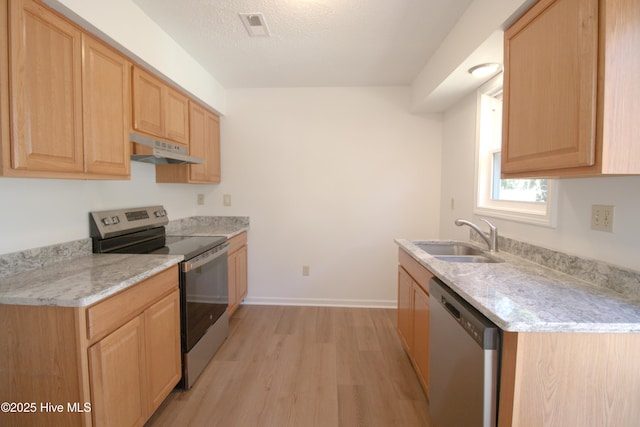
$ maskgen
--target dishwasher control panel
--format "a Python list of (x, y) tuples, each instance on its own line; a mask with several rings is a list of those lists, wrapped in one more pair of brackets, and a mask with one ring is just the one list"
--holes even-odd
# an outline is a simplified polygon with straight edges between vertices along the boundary
[(432, 279), (430, 283), (430, 293), (433, 300), (439, 302), (467, 333), (475, 341), (484, 349), (497, 349), (499, 345), (499, 328), (450, 288), (438, 279)]
[(483, 335), (483, 331), (478, 328), (469, 320), (464, 316), (460, 316), (460, 323), (462, 326), (469, 334), (473, 338), (482, 346)]

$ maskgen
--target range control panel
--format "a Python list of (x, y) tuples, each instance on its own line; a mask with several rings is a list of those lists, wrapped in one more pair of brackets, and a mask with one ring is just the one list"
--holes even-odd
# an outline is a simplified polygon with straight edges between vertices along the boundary
[(144, 229), (162, 226), (168, 224), (168, 218), (166, 210), (161, 206), (152, 206), (148, 207), (125, 209), (94, 212), (90, 212), (90, 236), (93, 237), (105, 238), (112, 237)]

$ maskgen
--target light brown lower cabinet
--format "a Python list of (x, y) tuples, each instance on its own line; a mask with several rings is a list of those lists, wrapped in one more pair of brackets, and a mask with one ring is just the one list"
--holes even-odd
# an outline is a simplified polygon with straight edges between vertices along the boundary
[(89, 361), (92, 390), (92, 408), (96, 425), (114, 425), (129, 426), (142, 425), (146, 419), (147, 411), (147, 406), (143, 399), (145, 388), (146, 375), (144, 367), (145, 362), (144, 339), (144, 323), (140, 315), (130, 321), (89, 349)]
[(423, 288), (414, 281), (413, 292), (413, 329), (414, 333), (413, 358), (414, 367), (428, 396), (429, 394), (429, 294), (423, 290)]
[(54, 425), (67, 426), (142, 426), (178, 382), (181, 374), (179, 296), (177, 267), (174, 266), (115, 295), (87, 307), (71, 307), (0, 305), (0, 322), (7, 331), (0, 336), (0, 401), (34, 403), (34, 410), (0, 414), (0, 424), (10, 426)]
[(404, 250), (400, 249), (399, 254), (398, 279), (398, 311), (397, 328), (402, 342), (411, 360), (419, 380), (427, 396), (429, 396), (429, 281), (433, 275), (410, 256)]
[(414, 311), (413, 307), (414, 289), (414, 281), (402, 266), (398, 266), (398, 301), (397, 324), (398, 332), (406, 351), (411, 355), (413, 352), (413, 318)]
[(147, 393), (149, 397), (149, 414), (153, 413), (160, 405), (181, 378), (181, 359), (180, 336), (180, 301), (179, 292), (176, 291), (144, 311), (145, 331), (145, 339), (147, 382)]
[(180, 378), (180, 335), (174, 324), (179, 323), (179, 293), (177, 289), (164, 298), (90, 348), (89, 349), (89, 361), (93, 398), (93, 409), (96, 425), (131, 426), (142, 425), (162, 402)]
[[(517, 332), (505, 332), (502, 338), (498, 427), (561, 426), (600, 427), (627, 427), (640, 425), (640, 364), (638, 360), (640, 353), (640, 333)], [(429, 398), (429, 280), (433, 275), (406, 252), (400, 248), (398, 275), (398, 332), (420, 380)]]
[(228, 270), (228, 284), (229, 296), (228, 313), (230, 317), (237, 309), (240, 303), (246, 296), (248, 291), (247, 267), (247, 233), (244, 232), (229, 239)]
[(640, 425), (640, 364), (638, 360), (640, 353), (640, 333), (567, 333), (505, 332), (503, 338), (500, 395), (498, 427), (559, 426), (606, 427), (628, 427)]

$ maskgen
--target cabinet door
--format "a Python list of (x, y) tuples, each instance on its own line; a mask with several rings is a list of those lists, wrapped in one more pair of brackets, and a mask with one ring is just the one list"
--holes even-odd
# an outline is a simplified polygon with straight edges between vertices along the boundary
[(236, 274), (237, 294), (237, 299), (238, 303), (243, 300), (246, 296), (248, 291), (248, 281), (247, 274), (248, 276), (247, 265), (247, 247), (243, 246), (237, 253), (237, 257), (236, 266), (237, 270)]
[(237, 275), (238, 251), (228, 255), (228, 290), (229, 296), (228, 311), (229, 317), (233, 314), (238, 307), (239, 302), (237, 296)]
[(502, 165), (502, 172), (509, 173), (569, 168), (593, 165), (595, 161), (596, 131), (598, 30), (598, 0), (542, 0), (505, 32), (505, 53)]
[(406, 349), (411, 356), (413, 345), (413, 281), (407, 272), (402, 267), (398, 267), (398, 299), (397, 326), (400, 337)]
[(164, 109), (163, 96), (164, 85), (161, 81), (150, 74), (134, 66), (133, 73), (133, 125), (134, 129), (160, 137), (164, 137)]
[(129, 176), (130, 154), (129, 132), (130, 106), (130, 63), (123, 57), (91, 37), (83, 35), (83, 111), (85, 162), (85, 170), (90, 173)]
[(220, 135), (219, 120), (217, 116), (196, 103), (191, 102), (190, 107), (190, 137), (189, 146), (191, 155), (205, 159), (205, 164), (195, 165), (190, 165), (189, 178), (190, 182), (220, 182)]
[(142, 316), (138, 316), (88, 349), (89, 358), (92, 404), (92, 411), (95, 425), (104, 426), (142, 426), (147, 418), (148, 408), (148, 403), (144, 400), (146, 384), (144, 325)]
[(206, 158), (207, 152), (207, 144), (205, 128), (206, 126), (206, 110), (199, 105), (192, 102), (190, 104), (190, 139), (189, 143), (190, 155), (205, 159), (205, 164), (197, 164), (189, 165), (189, 180), (196, 182), (204, 182), (208, 180), (208, 159)]
[(247, 295), (248, 280), (247, 279), (247, 233), (243, 232), (229, 239), (228, 271), (229, 309), (229, 316), (231, 316), (239, 306), (240, 301)]
[(16, 169), (59, 172), (83, 172), (81, 65), (81, 31), (32, 0), (18, 0), (9, 2), (10, 16), (10, 70), (12, 153), (12, 167)]
[(429, 394), (428, 388), (429, 380), (429, 295), (418, 285), (414, 282), (413, 291), (414, 306), (413, 327), (413, 357), (415, 368), (428, 396)]
[(211, 112), (207, 112), (206, 119), (205, 135), (207, 143), (206, 146), (206, 153), (205, 157), (207, 162), (208, 178), (209, 182), (219, 183), (221, 179), (221, 168), (220, 145), (220, 126), (219, 117)]
[(164, 136), (173, 141), (187, 145), (189, 144), (189, 105), (188, 98), (172, 88), (166, 86), (165, 107), (166, 114), (165, 119), (165, 131)]
[(159, 301), (145, 311), (145, 328), (148, 388), (150, 413), (156, 410), (181, 378), (180, 322), (179, 291), (175, 290), (172, 294)]

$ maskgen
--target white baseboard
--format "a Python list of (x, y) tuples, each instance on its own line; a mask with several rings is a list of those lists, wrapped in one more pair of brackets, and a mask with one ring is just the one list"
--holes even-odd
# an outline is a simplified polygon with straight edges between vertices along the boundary
[(378, 308), (393, 309), (397, 308), (397, 300), (352, 300), (330, 299), (300, 298), (256, 297), (246, 297), (243, 304), (252, 305), (275, 305), (298, 306), (312, 306), (335, 307), (366, 308)]

